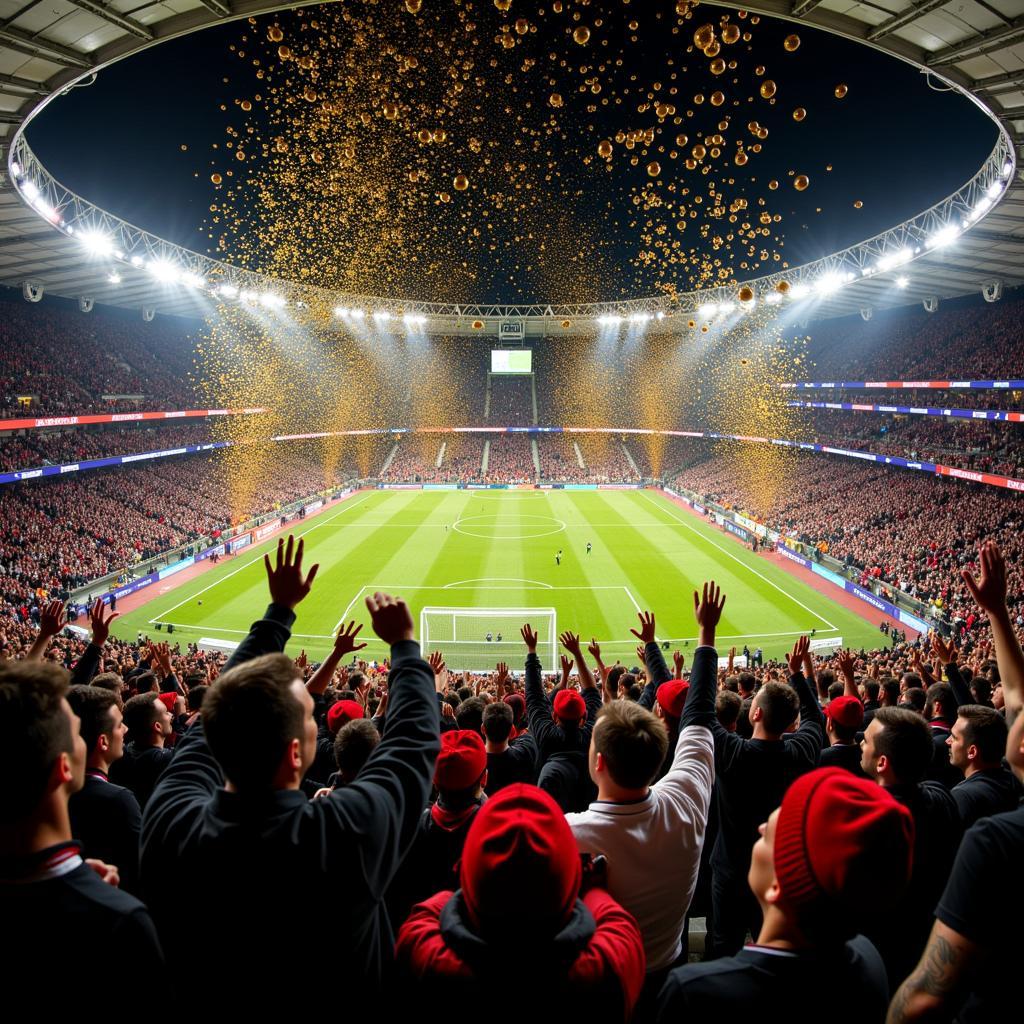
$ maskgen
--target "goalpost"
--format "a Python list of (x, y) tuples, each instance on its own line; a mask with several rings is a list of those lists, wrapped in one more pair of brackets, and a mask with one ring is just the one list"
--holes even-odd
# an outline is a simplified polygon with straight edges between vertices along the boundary
[(498, 662), (506, 662), (512, 671), (522, 672), (527, 652), (520, 633), (522, 625), (528, 622), (538, 635), (537, 654), (545, 672), (556, 672), (557, 652), (556, 612), (554, 608), (478, 608), (426, 607), (421, 612), (420, 629), (421, 645), (425, 656), (433, 650), (440, 650), (450, 671), (492, 672)]

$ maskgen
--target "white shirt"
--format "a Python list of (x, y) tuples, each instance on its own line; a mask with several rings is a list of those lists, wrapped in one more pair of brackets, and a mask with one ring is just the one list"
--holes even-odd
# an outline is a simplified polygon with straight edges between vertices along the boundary
[(684, 920), (695, 890), (714, 780), (714, 745), (712, 732), (706, 726), (688, 726), (680, 733), (670, 771), (652, 787), (645, 799), (634, 803), (593, 802), (585, 812), (566, 814), (580, 851), (604, 855), (608, 862), (608, 886), (610, 894), (635, 917), (643, 937), (648, 972), (667, 967), (681, 954)]

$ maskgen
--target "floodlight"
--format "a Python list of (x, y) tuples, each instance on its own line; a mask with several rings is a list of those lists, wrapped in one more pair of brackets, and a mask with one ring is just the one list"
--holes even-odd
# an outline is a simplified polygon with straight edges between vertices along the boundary
[(82, 245), (93, 255), (100, 257), (106, 257), (113, 254), (113, 243), (110, 237), (94, 230), (89, 230), (81, 233), (78, 238)]
[(697, 307), (697, 312), (702, 318), (709, 319), (714, 316), (718, 311), (718, 306), (714, 303), (705, 303)]
[(960, 229), (955, 225), (950, 224), (938, 230), (926, 240), (926, 247), (930, 249), (941, 249), (952, 243), (960, 235)]
[(805, 284), (800, 283), (793, 285), (789, 291), (789, 294), (792, 299), (800, 299), (805, 297), (810, 294), (810, 288)]
[(906, 276), (901, 276), (895, 279), (896, 286), (901, 289), (905, 289), (909, 285), (909, 280)]
[(121, 283), (122, 278), (116, 271), (111, 273), (108, 277), (108, 282), (115, 285)]
[(222, 284), (218, 287), (217, 291), (219, 295), (230, 300), (238, 296), (238, 289), (229, 284)]
[(845, 282), (842, 276), (836, 273), (828, 273), (819, 278), (815, 282), (814, 287), (816, 291), (824, 295), (829, 295), (839, 290)]
[(149, 264), (147, 270), (162, 283), (172, 283), (178, 280), (180, 272), (177, 267), (165, 260), (154, 260)]

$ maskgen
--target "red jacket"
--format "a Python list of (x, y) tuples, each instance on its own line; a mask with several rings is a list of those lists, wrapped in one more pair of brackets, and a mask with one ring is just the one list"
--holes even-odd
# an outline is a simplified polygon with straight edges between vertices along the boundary
[(634, 918), (603, 889), (593, 888), (578, 900), (571, 918), (559, 934), (547, 940), (528, 931), (529, 941), (513, 941), (503, 948), (478, 935), (469, 922), (460, 893), (441, 892), (415, 907), (398, 933), (396, 957), (410, 1006), (444, 1006), (445, 1021), (480, 1021), (483, 1006), (487, 1020), (522, 1021), (524, 1010), (521, 1000), (495, 998), (494, 982), (516, 977), (543, 1000), (543, 1019), (586, 1019), (588, 1024), (603, 1021), (619, 1023), (630, 1018), (644, 982), (646, 965), (641, 935)]

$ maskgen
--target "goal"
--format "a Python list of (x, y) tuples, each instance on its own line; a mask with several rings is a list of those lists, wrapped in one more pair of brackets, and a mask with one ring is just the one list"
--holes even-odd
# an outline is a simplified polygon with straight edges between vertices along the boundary
[(420, 634), (424, 655), (434, 650), (440, 650), (450, 671), (492, 672), (497, 662), (506, 662), (512, 671), (522, 671), (527, 653), (520, 632), (524, 623), (529, 623), (538, 635), (537, 654), (545, 671), (556, 671), (557, 635), (555, 608), (478, 608), (426, 607), (421, 611)]

